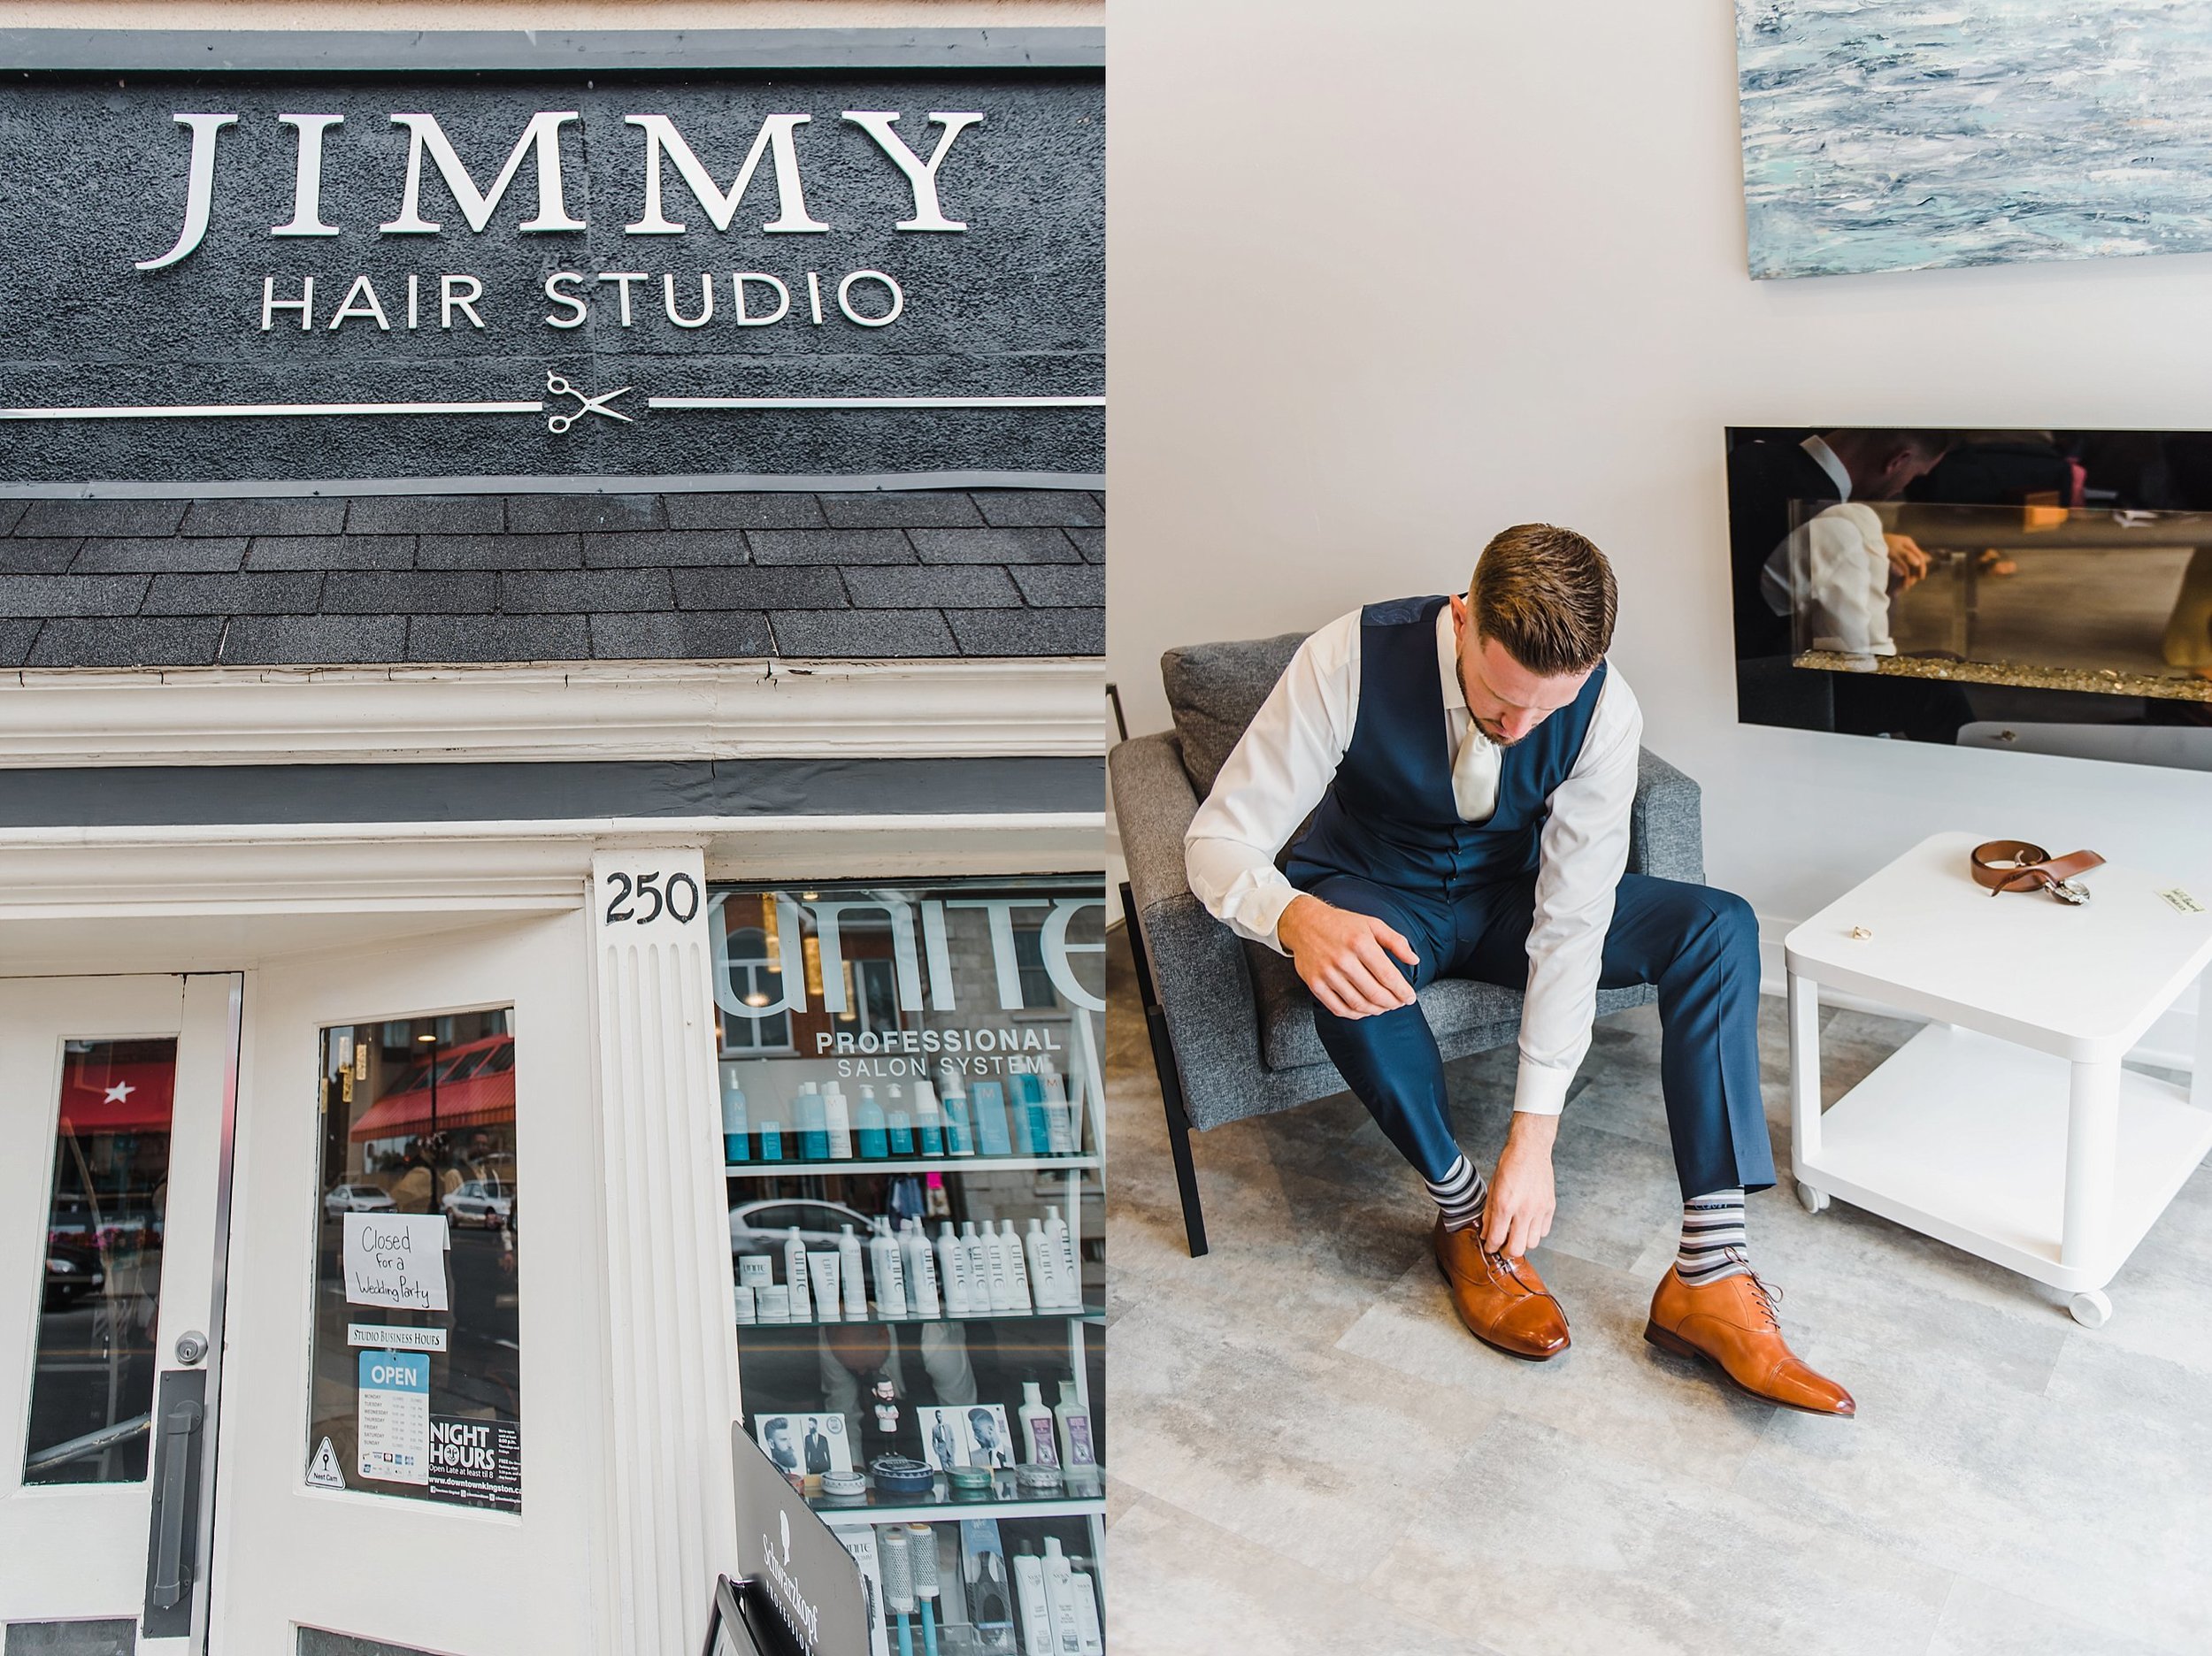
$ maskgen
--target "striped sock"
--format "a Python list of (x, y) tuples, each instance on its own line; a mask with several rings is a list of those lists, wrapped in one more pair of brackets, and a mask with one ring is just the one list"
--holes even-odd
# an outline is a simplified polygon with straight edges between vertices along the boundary
[(1463, 1154), (1440, 1180), (1423, 1180), (1440, 1213), (1446, 1229), (1461, 1230), (1478, 1224), (1483, 1215), (1487, 1197), (1486, 1182)]
[(1740, 1186), (1698, 1196), (1684, 1204), (1681, 1235), (1675, 1269), (1683, 1283), (1695, 1287), (1749, 1272), (1745, 1193)]

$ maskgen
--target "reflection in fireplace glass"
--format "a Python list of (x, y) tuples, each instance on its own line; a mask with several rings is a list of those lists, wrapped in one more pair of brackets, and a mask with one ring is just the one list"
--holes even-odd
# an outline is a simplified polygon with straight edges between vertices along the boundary
[(1732, 428), (1727, 456), (1740, 717), (1746, 722), (1962, 746), (2003, 748), (2212, 770), (2212, 433), (1990, 430)]

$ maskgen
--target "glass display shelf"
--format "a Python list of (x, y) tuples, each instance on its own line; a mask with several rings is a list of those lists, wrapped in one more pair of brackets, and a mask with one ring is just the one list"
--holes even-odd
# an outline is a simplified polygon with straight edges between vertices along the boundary
[[(888, 1611), (883, 1583), (893, 1557), (932, 1548), (941, 1591), (931, 1656), (1007, 1656), (1040, 1644), (1020, 1584), (1046, 1555), (1066, 1558), (1071, 1580), (1102, 1593), (1105, 1489), (1102, 1086), (1104, 889), (1095, 876), (1047, 876), (891, 886), (879, 882), (712, 889), (722, 1164), (733, 1268), (738, 1426), (804, 1490), (808, 1506), (834, 1530), (860, 1569), (871, 1606), (871, 1644), (853, 1656), (910, 1656), (926, 1639)], [(921, 1487), (882, 1491), (868, 1467), (887, 1453), (908, 1461)], [(1077, 1466), (1073, 1478), (1022, 1488), (1020, 1462)], [(953, 1474), (922, 1475), (931, 1468), (1000, 1468), (980, 1490), (956, 1490)], [(796, 1299), (798, 1315), (765, 1321), (759, 1310)], [(824, 1482), (866, 1485), (860, 1494), (826, 1494)], [(1102, 1651), (1095, 1623), (1084, 1650)]]
[(960, 1518), (1046, 1518), (1102, 1516), (1107, 1508), (1103, 1494), (1039, 1498), (954, 1498), (948, 1493), (882, 1496), (872, 1490), (865, 1498), (836, 1499), (817, 1496), (807, 1498), (808, 1506), (829, 1525), (905, 1522), (947, 1522)]
[(1094, 1153), (1037, 1156), (895, 1156), (882, 1159), (786, 1157), (769, 1161), (725, 1162), (725, 1177), (760, 1176), (795, 1173), (931, 1173), (1095, 1169), (1101, 1166), (1101, 1158)]

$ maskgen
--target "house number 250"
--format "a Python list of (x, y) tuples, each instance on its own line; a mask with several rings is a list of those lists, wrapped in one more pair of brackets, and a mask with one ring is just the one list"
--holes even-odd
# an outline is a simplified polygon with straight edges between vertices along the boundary
[(647, 924), (664, 913), (678, 923), (689, 923), (698, 916), (701, 904), (700, 888), (690, 875), (680, 871), (667, 876), (664, 886), (662, 874), (657, 870), (633, 874), (616, 870), (606, 877), (611, 893), (604, 917), (608, 924), (632, 922)]

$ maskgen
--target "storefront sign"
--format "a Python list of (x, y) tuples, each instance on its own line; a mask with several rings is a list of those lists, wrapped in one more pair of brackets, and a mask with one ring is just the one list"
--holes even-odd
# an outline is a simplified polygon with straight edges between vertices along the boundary
[(871, 1647), (859, 1568), (833, 1531), (811, 1510), (738, 1422), (732, 1429), (737, 1526), (741, 1573), (757, 1589), (795, 1648), (810, 1656), (864, 1656)]
[(430, 1419), (428, 1446), (429, 1468), (428, 1481), (434, 1498), (498, 1510), (518, 1511), (521, 1504), (519, 1428), (513, 1422), (439, 1416)]
[(418, 1484), (429, 1483), (429, 1358), (426, 1354), (363, 1351), (358, 1359), (357, 1471), (362, 1477)]
[(447, 1349), (447, 1330), (434, 1327), (399, 1327), (349, 1322), (348, 1326), (348, 1344), (352, 1346), (380, 1349), (443, 1352)]
[(12, 423), (4, 477), (254, 478), (572, 473), (1048, 472), (1102, 471), (1102, 96), (1094, 74), (1055, 74), (651, 81), (172, 78), (27, 79), (0, 92), (0, 165), (12, 182), (0, 211), (0, 283), (15, 368), (0, 369), (0, 419)]
[[(794, 939), (800, 946), (776, 951), (772, 965), (781, 993), (765, 996), (740, 990), (730, 970), (727, 928), (717, 923), (709, 929), (718, 954), (714, 978), (718, 1000), (726, 1012), (755, 1020), (817, 1008), (838, 1018), (852, 1012), (843, 933), (856, 924), (870, 933), (888, 938), (897, 1010), (918, 1014), (925, 1008), (925, 975), (930, 1007), (938, 1011), (1022, 1008), (1026, 1003), (1018, 929), (1034, 932), (1037, 959), (1056, 993), (1071, 1006), (1103, 1012), (1106, 1003), (1077, 975), (1072, 956), (1104, 954), (1103, 940), (1071, 941), (1071, 928), (1090, 910), (1104, 915), (1104, 896), (1040, 894), (913, 899), (892, 891), (819, 896), (772, 893), (776, 937)], [(838, 1052), (1044, 1050), (1041, 1031), (891, 1031), (914, 1037), (907, 1046), (859, 1045), (866, 1031), (846, 1031)], [(981, 916), (990, 968), (987, 995), (961, 998), (951, 931), (962, 909)], [(725, 893), (710, 900), (710, 912), (731, 900)]]
[(343, 1223), (343, 1269), (348, 1303), (381, 1305), (419, 1311), (448, 1310), (445, 1251), (449, 1246), (448, 1223), (442, 1215), (373, 1214), (347, 1215)]

